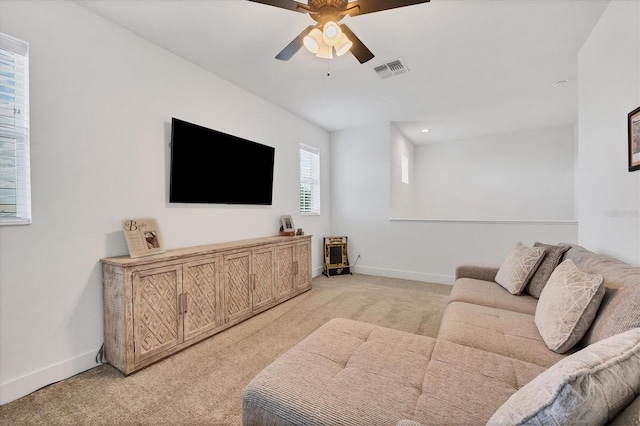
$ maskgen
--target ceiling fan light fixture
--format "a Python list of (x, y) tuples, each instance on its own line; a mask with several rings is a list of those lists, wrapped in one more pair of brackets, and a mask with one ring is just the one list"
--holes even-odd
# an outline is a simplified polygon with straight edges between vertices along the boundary
[[(340, 25), (336, 24), (347, 16), (351, 17), (430, 2), (430, 0), (308, 0), (304, 2), (300, 0), (248, 0), (255, 3), (260, 3), (279, 8), (306, 14), (317, 23), (315, 27), (322, 31), (323, 43), (331, 47), (327, 49), (310, 35), (315, 26), (310, 25), (294, 38), (281, 52), (276, 55), (276, 59), (285, 61), (290, 59), (303, 45), (317, 56), (324, 57), (332, 57), (332, 49), (336, 46), (336, 53), (341, 56), (349, 50), (361, 65), (376, 57), (345, 24)], [(352, 41), (342, 39), (344, 31)]]
[(333, 58), (333, 54), (332, 53), (333, 47), (326, 44), (322, 43), (319, 50), (316, 54), (315, 56), (321, 58), (327, 59), (331, 59)]
[(342, 31), (336, 22), (329, 21), (324, 24), (323, 33), (323, 38), (325, 43), (330, 46), (335, 46), (340, 40), (342, 35)]
[(310, 31), (308, 35), (304, 37), (303, 42), (304, 46), (312, 53), (317, 54), (323, 44), (324, 45), (322, 32), (317, 28), (315, 28)]
[(340, 39), (336, 45), (334, 46), (336, 51), (337, 56), (341, 56), (348, 52), (351, 48), (353, 46), (353, 42), (351, 42), (345, 34), (342, 34), (341, 38)]

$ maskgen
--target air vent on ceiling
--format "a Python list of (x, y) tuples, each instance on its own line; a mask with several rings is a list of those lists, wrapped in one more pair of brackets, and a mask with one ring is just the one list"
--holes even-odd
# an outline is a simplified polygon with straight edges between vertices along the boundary
[(409, 69), (402, 58), (398, 58), (390, 62), (373, 67), (373, 70), (383, 79), (398, 75), (403, 74), (409, 71)]

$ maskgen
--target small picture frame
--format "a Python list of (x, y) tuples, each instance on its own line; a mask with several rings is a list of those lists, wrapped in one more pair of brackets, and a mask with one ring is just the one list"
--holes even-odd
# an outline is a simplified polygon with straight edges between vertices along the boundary
[(282, 232), (288, 233), (295, 232), (293, 221), (291, 216), (287, 215), (283, 215), (282, 217), (281, 215), (281, 220)]
[(155, 219), (144, 218), (146, 219), (127, 219), (122, 221), (123, 230), (131, 258), (142, 257), (165, 252), (157, 223)]
[(640, 170), (640, 106), (628, 114), (628, 150), (629, 172), (633, 171)]

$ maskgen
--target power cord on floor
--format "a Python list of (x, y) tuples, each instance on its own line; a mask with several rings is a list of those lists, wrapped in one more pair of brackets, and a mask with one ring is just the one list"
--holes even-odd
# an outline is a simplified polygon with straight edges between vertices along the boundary
[(104, 342), (95, 357), (96, 364), (105, 364), (107, 361), (105, 357), (104, 346)]

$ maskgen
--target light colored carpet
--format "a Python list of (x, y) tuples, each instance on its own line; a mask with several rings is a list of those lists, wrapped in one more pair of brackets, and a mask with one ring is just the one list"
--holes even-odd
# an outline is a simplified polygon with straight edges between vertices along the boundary
[(241, 421), (241, 402), (243, 389), (253, 377), (274, 360), (331, 318), (342, 317), (373, 323), (399, 330), (436, 337), (451, 286), (362, 275), (353, 276), (317, 277), (313, 280), (313, 289), (126, 378), (109, 365), (102, 365), (0, 407), (0, 425), (41, 424), (90, 425), (238, 425)]

